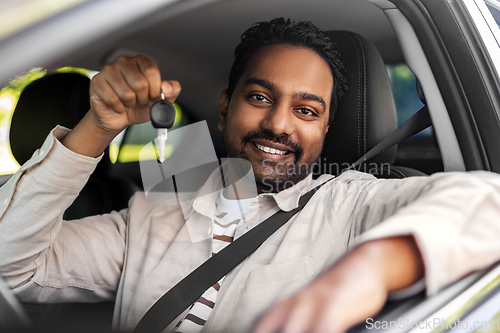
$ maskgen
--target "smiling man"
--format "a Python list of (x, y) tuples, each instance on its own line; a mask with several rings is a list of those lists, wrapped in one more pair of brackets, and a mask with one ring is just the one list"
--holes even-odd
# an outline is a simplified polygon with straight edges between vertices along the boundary
[(1, 190), (9, 205), (2, 209), (0, 217), (0, 272), (24, 301), (53, 302), (116, 300), (114, 323), (116, 329), (126, 331), (133, 329), (147, 310), (166, 292), (210, 257), (279, 210), (290, 211), (297, 207), (300, 195), (323, 184), (306, 206), (241, 264), (215, 285), (168, 327), (167, 332), (340, 332), (374, 314), (382, 307), (389, 293), (410, 287), (423, 290), (423, 276), (429, 294), (473, 270), (487, 266), (500, 258), (498, 218), (499, 212), (498, 177), (491, 174), (444, 174), (400, 180), (379, 180), (370, 175), (352, 171), (335, 178), (327, 175), (312, 179), (311, 167), (321, 152), (324, 138), (345, 86), (339, 57), (331, 42), (312, 23), (277, 20), (259, 23), (246, 31), (237, 50), (228, 85), (219, 98), (220, 119), (219, 128), (223, 132), (229, 158), (243, 158), (251, 163), (258, 193), (239, 201), (215, 181), (217, 169), (192, 201), (188, 213), (175, 206), (150, 205), (143, 193), (137, 193), (126, 210), (70, 222), (62, 221), (62, 215), (81, 189), (110, 141), (127, 126), (149, 121), (149, 109), (162, 91), (172, 103), (181, 92), (178, 81), (162, 81), (158, 67), (148, 57), (120, 58), (93, 78), (90, 89), (91, 109), (72, 131), (57, 126), (48, 137), (42, 148)]
[(334, 90), (333, 75), (327, 62), (317, 53), (309, 48), (284, 44), (265, 46), (253, 55), (237, 84), (222, 93), (219, 101), (220, 117), (219, 129), (223, 131), (228, 156), (242, 158), (250, 161), (256, 178), (258, 192), (278, 192), (297, 183), (311, 173), (311, 166), (320, 154), (325, 136), (329, 126), (330, 104)]

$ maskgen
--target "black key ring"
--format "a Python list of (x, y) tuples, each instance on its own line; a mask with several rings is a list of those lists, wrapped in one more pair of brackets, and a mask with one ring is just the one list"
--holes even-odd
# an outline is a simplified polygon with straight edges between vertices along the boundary
[(152, 124), (154, 128), (163, 128), (170, 129), (173, 125), (175, 121), (176, 111), (174, 105), (165, 99), (162, 92), (162, 99), (154, 103), (151, 107), (150, 112), (150, 116)]

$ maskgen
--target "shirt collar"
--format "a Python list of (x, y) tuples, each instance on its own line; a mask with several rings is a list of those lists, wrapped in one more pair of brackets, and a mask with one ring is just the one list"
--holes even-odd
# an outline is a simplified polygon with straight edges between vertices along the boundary
[(308, 176), (293, 186), (285, 190), (281, 191), (277, 193), (268, 193), (260, 194), (261, 197), (267, 196), (272, 197), (275, 201), (280, 210), (287, 211), (291, 211), (299, 206), (299, 201), (302, 194), (306, 193), (313, 188), (315, 182), (312, 178), (312, 174), (309, 174)]
[[(215, 211), (215, 202), (219, 192), (223, 187), (220, 170), (218, 169), (214, 170), (205, 183), (195, 195), (191, 197), (191, 199), (180, 200), (182, 208), (184, 213), (185, 219), (188, 219), (195, 211), (212, 219)], [(317, 182), (312, 179), (312, 174), (310, 174), (298, 183), (291, 187), (278, 193), (267, 193), (259, 194), (257, 199), (273, 198), (280, 210), (286, 211), (290, 211), (298, 207), (300, 198), (303, 194), (307, 192), (317, 185)]]
[(193, 195), (189, 195), (184, 198), (179, 196), (180, 202), (186, 221), (195, 211), (212, 219), (215, 211), (215, 202), (219, 192), (223, 188), (223, 184), (219, 167), (214, 170), (201, 188)]

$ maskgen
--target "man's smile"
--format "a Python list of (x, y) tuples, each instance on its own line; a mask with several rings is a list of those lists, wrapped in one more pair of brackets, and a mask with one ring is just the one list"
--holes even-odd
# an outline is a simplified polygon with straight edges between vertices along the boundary
[(281, 155), (285, 155), (285, 154), (289, 153), (289, 152), (273, 148), (255, 143), (255, 146), (259, 149), (266, 152), (273, 154)]
[(291, 153), (294, 153), (295, 150), (291, 147), (287, 145), (279, 143), (264, 139), (255, 139), (250, 142), (254, 143), (257, 148), (266, 152), (269, 152), (273, 154), (283, 155)]
[(295, 158), (295, 154), (291, 149), (284, 145), (269, 141), (265, 140), (253, 140), (249, 142), (252, 150), (254, 150), (260, 158), (282, 163), (286, 161), (293, 161)]

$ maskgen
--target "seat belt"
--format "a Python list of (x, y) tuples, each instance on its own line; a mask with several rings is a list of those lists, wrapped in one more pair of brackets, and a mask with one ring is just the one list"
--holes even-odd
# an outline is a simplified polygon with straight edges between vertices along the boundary
[[(160, 333), (187, 308), (199, 299), (204, 292), (216, 283), (253, 252), (270, 236), (282, 226), (294, 215), (304, 207), (313, 195), (325, 182), (301, 196), (298, 207), (289, 212), (279, 211), (217, 253), (192, 272), (161, 297), (146, 313), (135, 328), (133, 333)], [(431, 122), (427, 107), (424, 105), (421, 109), (349, 167), (349, 169), (353, 169), (398, 143), (430, 126)]]
[(177, 284), (160, 298), (146, 313), (133, 331), (133, 333), (160, 333), (186, 309), (199, 299), (200, 296), (252, 253), (270, 236), (282, 226), (293, 216), (303, 208), (318, 189), (332, 178), (301, 196), (298, 207), (288, 212), (283, 211), (279, 211), (237, 239), (206, 261)]
[(348, 170), (354, 169), (374, 157), (382, 153), (389, 148), (397, 144), (432, 125), (431, 119), (426, 105), (425, 105), (400, 126), (367, 152), (349, 167)]

